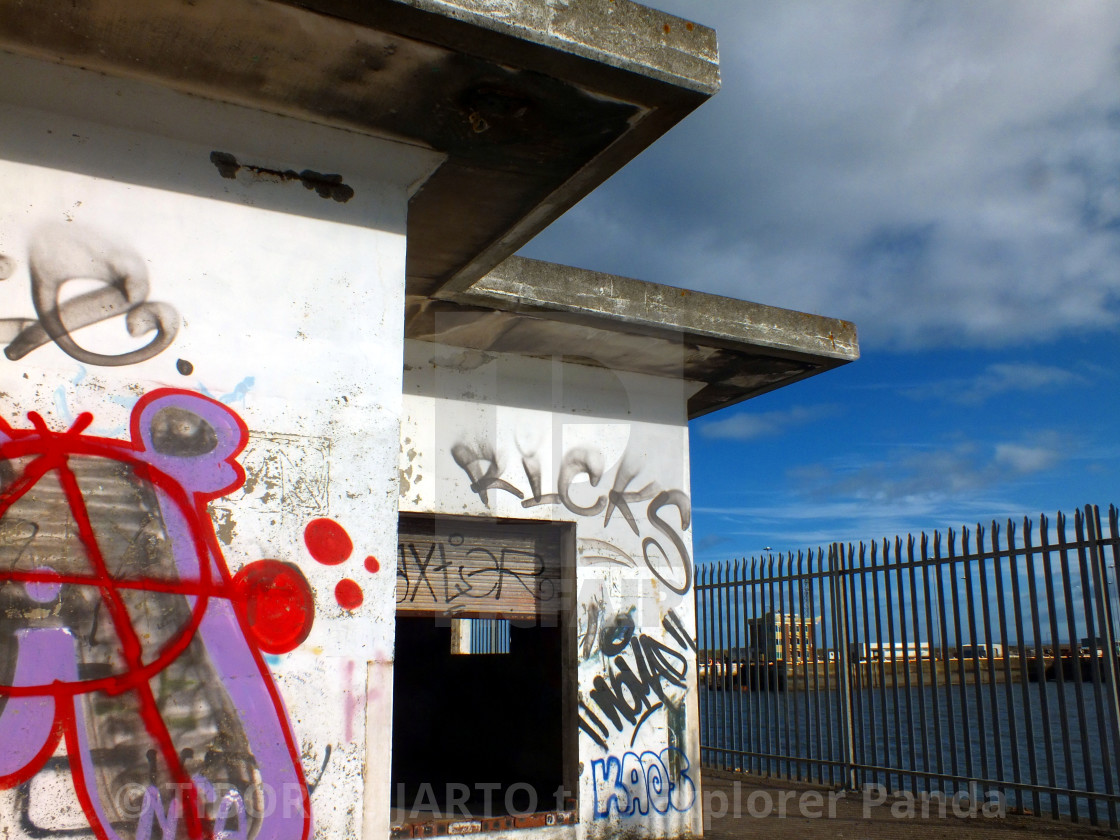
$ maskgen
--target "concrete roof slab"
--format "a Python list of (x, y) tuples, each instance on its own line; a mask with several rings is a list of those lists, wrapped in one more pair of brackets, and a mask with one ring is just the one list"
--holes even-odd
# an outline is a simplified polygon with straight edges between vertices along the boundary
[(0, 49), (163, 85), (173, 89), (318, 123), (410, 142), (445, 153), (446, 161), (410, 199), (408, 288), (413, 294), (461, 293), (719, 89), (716, 39), (713, 30), (622, 0), (571, 0), (544, 3), (531, 0), (126, 0), (0, 0)]
[(487, 352), (503, 352), (546, 357), (560, 355), (578, 362), (661, 376), (680, 377), (702, 385), (689, 399), (688, 412), (691, 419), (858, 359), (859, 355), (857, 329), (850, 322), (528, 259), (516, 257), (509, 259), (454, 300), (408, 299), (406, 322), (406, 336)]

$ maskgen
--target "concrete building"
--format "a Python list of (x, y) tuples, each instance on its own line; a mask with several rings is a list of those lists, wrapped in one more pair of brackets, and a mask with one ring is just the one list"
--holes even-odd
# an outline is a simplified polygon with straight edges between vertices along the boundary
[(761, 617), (745, 619), (750, 658), (771, 662), (784, 662), (788, 664), (798, 664), (804, 662), (814, 662), (816, 658), (815, 633), (821, 618), (808, 617), (771, 611), (767, 611)]
[[(154, 0), (0, 1), (0, 329), (5, 349), (0, 436), (0, 838), (293, 840), (472, 833), (531, 838), (683, 837), (701, 834), (687, 420), (856, 359), (856, 330), (840, 321), (513, 258), (518, 248), (719, 88), (714, 32), (623, 0), (534, 3), (523, 0)], [(468, 654), (460, 632), (468, 618), (509, 629), (508, 653)]]
[(1001, 644), (971, 644), (969, 645), (960, 645), (958, 652), (958, 658), (963, 659), (986, 659), (993, 658), (1000, 659), (1004, 657), (1004, 646)]
[(927, 642), (855, 642), (850, 645), (850, 652), (852, 661), (895, 661), (927, 659), (931, 658), (931, 645)]

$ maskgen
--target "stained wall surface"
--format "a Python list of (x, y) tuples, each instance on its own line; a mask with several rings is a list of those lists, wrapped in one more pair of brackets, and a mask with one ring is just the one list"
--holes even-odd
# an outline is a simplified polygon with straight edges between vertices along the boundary
[(0, 314), (0, 678), (0, 838), (270, 838), (388, 836), (388, 765), (400, 418), (406, 205), (409, 194), (438, 161), (433, 154), (400, 144), (332, 131), (91, 74), (0, 56)]
[[(401, 511), (490, 520), (540, 520), (574, 525), (567, 621), (572, 640), (563, 666), (571, 698), (567, 730), (575, 744), (574, 772), (579, 803), (579, 824), (558, 835), (586, 837), (673, 837), (700, 834), (699, 745), (686, 400), (691, 384), (679, 379), (618, 372), (596, 363), (592, 346), (584, 358), (528, 358), (407, 341), (401, 462)], [(435, 574), (423, 581), (418, 559), (402, 549), (397, 570), (414, 586), (441, 585)], [(533, 731), (501, 731), (488, 747), (497, 753), (537, 736)], [(451, 568), (446, 600), (461, 602), (464, 589)], [(510, 686), (508, 703), (534, 686)], [(506, 586), (526, 585), (523, 578), (507, 575)], [(411, 589), (398, 587), (398, 599), (407, 598)]]

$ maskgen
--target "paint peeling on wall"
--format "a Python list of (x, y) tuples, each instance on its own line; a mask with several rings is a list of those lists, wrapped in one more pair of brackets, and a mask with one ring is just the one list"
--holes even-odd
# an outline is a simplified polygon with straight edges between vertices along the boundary
[(253, 432), (240, 459), (247, 475), (244, 485), (228, 497), (247, 510), (276, 514), (299, 521), (327, 514), (330, 489), (330, 440), (324, 437), (316, 436)]
[(242, 168), (255, 179), (281, 182), (290, 181), (297, 181), (309, 190), (313, 190), (321, 197), (344, 203), (352, 199), (355, 193), (352, 187), (344, 183), (341, 175), (320, 173), (306, 168), (299, 172), (289, 169), (283, 170), (240, 163), (235, 156), (226, 152), (215, 151), (210, 154), (210, 160), (217, 169), (222, 178), (236, 179)]

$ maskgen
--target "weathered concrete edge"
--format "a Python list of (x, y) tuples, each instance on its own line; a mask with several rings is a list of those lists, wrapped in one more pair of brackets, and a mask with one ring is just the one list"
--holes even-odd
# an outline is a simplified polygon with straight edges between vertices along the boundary
[(504, 17), (493, 14), (493, 0), (400, 0), (413, 5), (466, 21), (480, 28), (488, 28), (548, 47), (568, 51), (600, 63), (654, 78), (710, 95), (719, 91), (720, 81), (716, 34), (713, 29), (627, 0), (575, 0), (567, 5), (509, 0), (505, 5), (508, 12)]
[(642, 109), (629, 130), (539, 202), (457, 268), (437, 281), (436, 296), (454, 300), (487, 272), (514, 253), (540, 231), (718, 91), (720, 86), (718, 43), (714, 29), (625, 0), (550, 0), (546, 3), (523, 0), (277, 0), (311, 12), (373, 28), (382, 27), (404, 37), (424, 41), (446, 49), (564, 79), (604, 96), (634, 102)]
[(462, 301), (513, 310), (538, 309), (569, 312), (602, 320), (605, 329), (617, 323), (663, 333), (667, 331), (711, 339), (716, 345), (732, 349), (759, 347), (847, 362), (860, 358), (856, 325), (843, 320), (815, 315), (520, 257), (510, 257), (469, 288)]
[[(387, 25), (402, 35), (497, 60), (509, 47), (497, 47), (478, 35), (489, 32), (554, 52), (565, 53), (606, 66), (708, 95), (716, 93), (720, 86), (717, 35), (712, 28), (627, 0), (570, 0), (542, 3), (537, 0), (322, 0), (280, 0), (291, 5), (368, 25)], [(470, 38), (464, 40), (461, 25), (469, 26)]]

